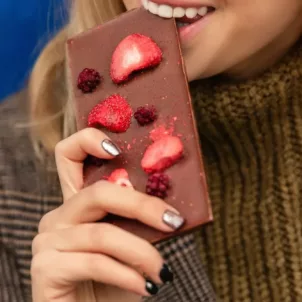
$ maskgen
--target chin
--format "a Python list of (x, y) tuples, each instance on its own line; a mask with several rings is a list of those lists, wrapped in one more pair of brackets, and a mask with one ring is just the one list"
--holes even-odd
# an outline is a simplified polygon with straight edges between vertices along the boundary
[(201, 79), (212, 77), (223, 72), (223, 68), (218, 68), (223, 66), (219, 66), (216, 64), (210, 64), (216, 61), (213, 58), (199, 62), (197, 63), (196, 55), (195, 58), (188, 58), (185, 54), (184, 57), (184, 61), (186, 68), (187, 77), (189, 82), (190, 82)]
[(200, 69), (196, 69), (196, 67), (192, 67), (191, 69), (190, 65), (186, 65), (186, 70), (187, 74), (188, 82), (192, 82), (192, 81), (204, 79), (209, 78), (218, 74), (218, 73), (213, 70)]

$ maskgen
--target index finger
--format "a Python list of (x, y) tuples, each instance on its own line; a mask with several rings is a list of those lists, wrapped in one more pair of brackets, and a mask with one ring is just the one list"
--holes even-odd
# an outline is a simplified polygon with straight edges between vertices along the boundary
[(87, 156), (90, 155), (103, 159), (111, 159), (121, 154), (119, 149), (102, 131), (92, 128), (87, 128), (80, 131), (63, 140), (56, 145), (55, 152), (56, 163), (64, 201), (69, 199), (83, 188), (83, 163)]

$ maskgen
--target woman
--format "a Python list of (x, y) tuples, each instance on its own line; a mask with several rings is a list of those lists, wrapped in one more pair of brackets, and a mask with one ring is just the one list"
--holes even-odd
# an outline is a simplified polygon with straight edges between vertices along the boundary
[[(122, 13), (124, 6), (128, 9), (141, 5), (139, 0), (127, 1), (74, 0), (70, 23), (45, 49), (33, 70), (29, 92), (31, 128), (19, 123), (24, 114), (24, 102), (5, 104), (1, 110), (2, 121), (1, 152), (1, 247), (2, 301), (30, 301), (32, 295), (34, 301), (139, 301), (141, 297), (155, 295), (150, 301), (212, 301), (216, 299), (209, 283), (213, 285), (216, 296), (223, 301), (300, 301), (302, 276), (301, 196), (302, 180), (302, 111), (301, 107), (302, 81), (302, 51), (300, 38), (302, 30), (302, 4), (300, 0), (195, 1), (157, 0), (150, 5), (191, 6), (202, 10), (206, 5), (208, 14), (203, 21), (191, 25), (188, 33), (180, 36), (199, 128), (209, 183), (215, 221), (196, 233), (167, 242), (160, 246), (162, 257), (155, 248), (138, 238), (110, 225), (93, 222), (111, 212), (132, 217), (163, 231), (174, 232), (161, 218), (164, 212), (174, 210), (162, 201), (103, 182), (81, 190), (82, 162), (87, 154), (110, 159), (114, 154), (108, 154), (103, 144), (111, 141), (102, 132), (90, 129), (74, 134), (74, 121), (70, 112), (65, 79), (65, 43), (67, 38)], [(147, 206), (144, 211), (137, 214), (136, 205), (143, 199)], [(42, 216), (39, 231), (33, 242), (33, 259), (30, 252), (30, 245)], [(206, 266), (209, 280), (204, 273), (201, 262)], [(59, 180), (62, 188), (63, 205), (60, 197)], [(53, 153), (56, 157), (57, 172), (54, 168)], [(170, 283), (157, 292), (164, 282)], [(150, 203), (154, 209), (148, 212)], [(29, 277), (30, 263), (32, 282)]]

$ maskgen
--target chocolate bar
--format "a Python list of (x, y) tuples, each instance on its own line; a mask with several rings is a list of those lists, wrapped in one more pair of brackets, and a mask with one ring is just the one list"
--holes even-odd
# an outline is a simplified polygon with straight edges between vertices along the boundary
[(137, 221), (111, 215), (107, 218), (110, 222), (154, 243), (187, 232), (212, 220), (212, 214), (199, 142), (185, 70), (181, 53), (176, 24), (174, 19), (163, 19), (148, 12), (143, 7), (123, 14), (115, 19), (72, 38), (67, 42), (68, 63), (78, 130), (88, 127), (97, 127), (106, 133), (122, 150), (122, 154), (115, 159), (102, 163), (91, 162), (85, 166), (85, 185), (87, 186), (101, 179), (106, 179), (164, 199), (179, 211), (186, 221), (180, 230), (172, 234), (162, 233)]

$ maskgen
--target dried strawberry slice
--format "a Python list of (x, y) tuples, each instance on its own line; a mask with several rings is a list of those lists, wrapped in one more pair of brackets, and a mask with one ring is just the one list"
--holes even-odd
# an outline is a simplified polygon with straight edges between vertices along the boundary
[(156, 141), (148, 147), (145, 153), (141, 162), (141, 165), (145, 172), (150, 173), (159, 172), (164, 170), (168, 168), (177, 162), (183, 155), (183, 150), (184, 150), (182, 142), (179, 137), (171, 136), (166, 136)]
[(130, 181), (129, 178), (128, 172), (124, 169), (115, 169), (111, 174), (108, 179), (108, 181), (119, 185), (122, 186), (126, 187), (133, 188), (133, 186)]
[(131, 123), (132, 113), (132, 109), (125, 98), (117, 94), (116, 94), (109, 97), (94, 107), (89, 114), (88, 119), (88, 126), (93, 127), (102, 126), (106, 128), (112, 132), (116, 132), (118, 133), (127, 131)]
[(134, 72), (153, 67), (159, 65), (162, 60), (162, 52), (158, 45), (149, 37), (141, 34), (136, 33), (128, 36), (123, 40), (120, 43), (115, 50), (112, 57), (111, 68), (111, 77), (114, 83), (118, 84), (128, 80), (131, 74)]

